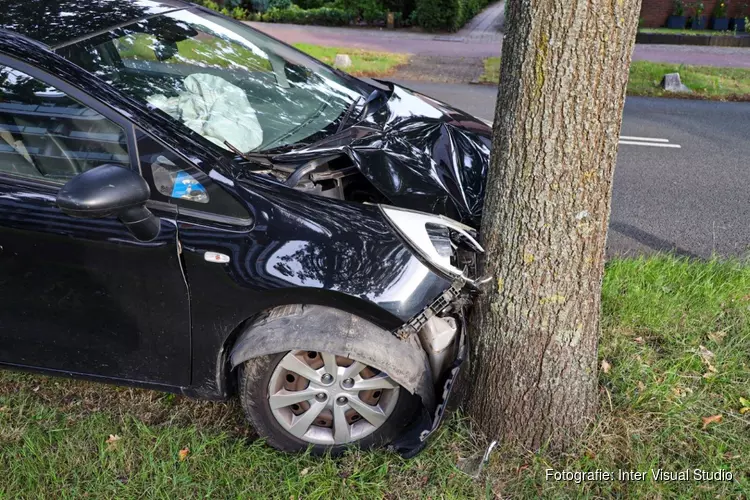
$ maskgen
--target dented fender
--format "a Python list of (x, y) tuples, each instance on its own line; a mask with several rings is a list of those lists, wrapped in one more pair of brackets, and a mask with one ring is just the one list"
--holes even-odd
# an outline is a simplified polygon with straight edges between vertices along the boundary
[(248, 326), (235, 343), (230, 355), (232, 370), (249, 359), (291, 350), (307, 350), (328, 352), (337, 355), (356, 359), (386, 373), (395, 381), (411, 393), (419, 395), (426, 410), (432, 413), (436, 406), (433, 379), (428, 359), (416, 335), (403, 340), (396, 337), (391, 332), (357, 316), (334, 308), (314, 305), (291, 305), (276, 308), (260, 319)]

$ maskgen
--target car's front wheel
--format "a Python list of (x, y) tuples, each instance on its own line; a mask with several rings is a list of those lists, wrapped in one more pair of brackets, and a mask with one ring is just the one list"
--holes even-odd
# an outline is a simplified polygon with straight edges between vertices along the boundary
[(301, 451), (312, 445), (313, 452), (322, 453), (329, 451), (336, 453), (353, 444), (365, 448), (384, 446), (396, 437), (413, 418), (417, 407), (418, 398), (402, 388), (386, 374), (358, 360), (317, 351), (295, 350), (249, 360), (242, 365), (239, 374), (240, 399), (246, 414), (256, 430), (272, 446), (283, 451)]

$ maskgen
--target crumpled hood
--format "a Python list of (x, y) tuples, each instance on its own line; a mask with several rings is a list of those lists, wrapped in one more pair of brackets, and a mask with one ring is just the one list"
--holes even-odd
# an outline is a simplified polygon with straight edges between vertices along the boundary
[(386, 104), (359, 123), (323, 140), (292, 152), (274, 156), (274, 161), (303, 161), (334, 153), (346, 154), (375, 187), (396, 206), (445, 215), (478, 228), (480, 223), (486, 176), (489, 164), (491, 128), (480, 120), (426, 96), (388, 82), (382, 82), (391, 87), (392, 92)]

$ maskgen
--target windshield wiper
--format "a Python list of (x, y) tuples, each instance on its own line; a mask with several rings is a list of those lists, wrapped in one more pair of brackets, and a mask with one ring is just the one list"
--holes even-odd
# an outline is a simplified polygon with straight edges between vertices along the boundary
[[(362, 109), (355, 117), (358, 122), (367, 117), (372, 108), (372, 104), (376, 101), (384, 97), (387, 99), (388, 95), (383, 91), (379, 89), (374, 89), (365, 99)], [(343, 129), (349, 121), (356, 107), (363, 98), (360, 96), (350, 104), (338, 126), (337, 133)]]
[(224, 143), (231, 151), (246, 160), (249, 161), (260, 164), (263, 166), (271, 168), (274, 166), (270, 159), (266, 155), (255, 153), (246, 153), (241, 151), (236, 147), (229, 142), (225, 140)]
[(376, 101), (383, 98), (388, 98), (388, 94), (387, 94), (382, 90), (375, 88), (369, 95), (366, 99), (363, 107), (358, 117), (359, 120), (366, 118), (372, 109), (372, 104)]
[(348, 121), (350, 117), (356, 108), (357, 104), (362, 100), (362, 96), (360, 96), (352, 102), (347, 109), (340, 122), (336, 132), (340, 132), (344, 127)]

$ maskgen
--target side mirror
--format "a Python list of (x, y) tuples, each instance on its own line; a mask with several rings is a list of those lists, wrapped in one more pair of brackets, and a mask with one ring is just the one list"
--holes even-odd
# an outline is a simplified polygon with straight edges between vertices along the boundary
[(56, 203), (63, 213), (74, 217), (89, 218), (99, 218), (116, 215), (134, 236), (141, 241), (150, 241), (158, 236), (160, 228), (160, 220), (144, 206), (150, 195), (150, 189), (145, 180), (136, 172), (116, 165), (106, 164), (94, 168), (76, 176), (64, 185), (57, 194)]

